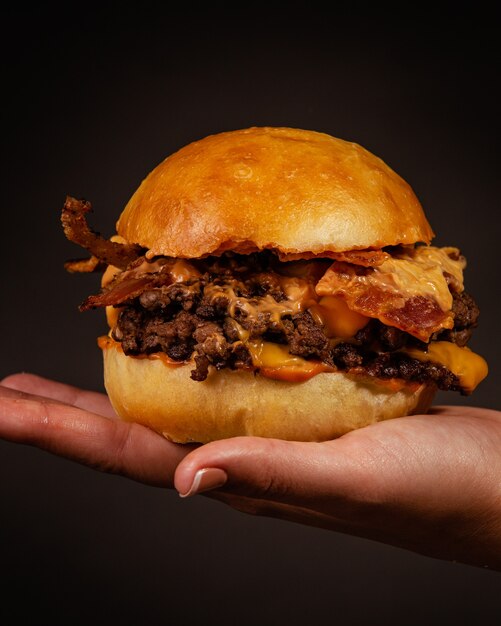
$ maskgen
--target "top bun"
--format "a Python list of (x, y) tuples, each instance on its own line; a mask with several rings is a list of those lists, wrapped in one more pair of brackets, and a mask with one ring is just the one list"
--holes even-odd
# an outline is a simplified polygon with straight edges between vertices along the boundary
[(286, 254), (335, 252), (421, 242), (430, 243), (433, 233), (419, 202), (409, 185), (381, 160), (357, 144), (341, 140), (322, 133), (297, 129), (262, 127), (215, 134), (190, 144), (168, 157), (149, 174), (129, 201), (117, 223), (117, 232), (127, 240), (149, 249), (149, 255), (194, 258), (231, 251), (247, 253), (268, 248)]

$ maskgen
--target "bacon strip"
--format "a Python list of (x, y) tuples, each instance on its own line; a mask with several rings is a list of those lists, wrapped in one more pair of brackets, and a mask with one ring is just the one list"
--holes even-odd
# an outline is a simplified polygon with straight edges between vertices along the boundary
[(374, 250), (356, 250), (337, 252), (330, 252), (328, 251), (318, 254), (306, 252), (298, 253), (287, 253), (277, 252), (280, 261), (285, 262), (300, 260), (305, 260), (327, 258), (365, 267), (379, 266), (391, 256), (379, 248)]
[[(427, 343), (433, 333), (445, 328), (453, 328), (453, 316), (450, 309), (444, 311), (435, 298), (412, 289), (416, 285), (408, 284), (398, 288), (392, 287), (390, 280), (391, 274), (386, 274), (370, 268), (363, 268), (335, 261), (315, 288), (317, 293), (322, 296), (327, 295), (338, 296), (345, 300), (350, 309), (367, 316), (379, 319), (384, 324), (396, 327)], [(445, 288), (448, 292), (447, 284), (444, 279)]]
[[(123, 244), (106, 240), (99, 234), (91, 230), (86, 221), (85, 214), (91, 211), (91, 205), (88, 201), (76, 199), (68, 196), (62, 209), (61, 220), (66, 237), (71, 241), (86, 249), (102, 263), (124, 269), (143, 254), (143, 250), (138, 244)], [(92, 265), (90, 258), (87, 265), (81, 261), (79, 265), (70, 263), (67, 269), (71, 271), (88, 271), (88, 267)]]
[(156, 274), (144, 274), (141, 276), (131, 276), (121, 280), (113, 281), (109, 288), (103, 289), (101, 293), (87, 297), (79, 307), (79, 311), (84, 311), (98, 307), (112, 306), (116, 306), (126, 301), (134, 298), (140, 295), (148, 287), (153, 285), (156, 281)]
[[(99, 307), (120, 305), (124, 302), (137, 297), (147, 289), (170, 284), (174, 282), (179, 282), (179, 263), (171, 259), (162, 258), (154, 262), (149, 262), (140, 256), (137, 260), (133, 261), (128, 270), (117, 273), (111, 281), (105, 285), (100, 293), (87, 297), (78, 309), (83, 311)], [(178, 274), (174, 273), (177, 267)]]
[(64, 266), (67, 271), (71, 273), (88, 273), (105, 270), (105, 264), (99, 260), (96, 256), (92, 255), (91, 257), (84, 259), (79, 259), (67, 261)]
[(391, 256), (387, 253), (379, 249), (377, 250), (356, 250), (333, 253), (335, 254), (334, 258), (338, 261), (345, 262), (365, 267), (379, 266)]

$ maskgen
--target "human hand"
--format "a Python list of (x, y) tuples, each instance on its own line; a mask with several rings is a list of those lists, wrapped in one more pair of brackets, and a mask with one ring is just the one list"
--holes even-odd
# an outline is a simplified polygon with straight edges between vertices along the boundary
[(194, 495), (197, 475), (200, 480), (198, 490), (243, 512), (269, 516), (369, 538), (440, 558), (501, 569), (501, 413), (485, 409), (458, 407), (437, 407), (428, 415), (399, 418), (354, 431), (336, 440), (322, 443), (300, 443), (250, 437), (242, 437), (210, 443), (200, 447), (173, 444), (143, 426), (117, 421), (107, 397), (30, 375), (15, 375), (2, 382), (10, 388), (0, 387), (0, 436), (6, 439), (31, 444), (102, 470), (118, 473), (151, 485), (172, 486), (175, 472), (175, 486), (182, 495)]
[(176, 466), (194, 447), (174, 444), (147, 428), (138, 424), (124, 422), (118, 419), (106, 395), (84, 390), (29, 374), (17, 374), (2, 380), (0, 388), (0, 438), (15, 442), (33, 445), (103, 471), (120, 474), (129, 478), (154, 486), (171, 487)]
[[(351, 432), (336, 440), (322, 443), (304, 443), (247, 437), (218, 441), (199, 447), (181, 461), (175, 473), (175, 486), (181, 494), (192, 495), (199, 490), (243, 512), (274, 517), (368, 538), (438, 558), (501, 569), (501, 412), (486, 409), (450, 406), (433, 408), (429, 414), (406, 417), (382, 422)], [(211, 483), (223, 487), (210, 492)]]

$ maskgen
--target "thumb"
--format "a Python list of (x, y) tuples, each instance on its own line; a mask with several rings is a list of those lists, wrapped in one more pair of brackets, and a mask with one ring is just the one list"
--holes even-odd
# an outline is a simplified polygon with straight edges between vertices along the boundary
[(239, 437), (210, 443), (196, 449), (184, 458), (176, 469), (174, 485), (183, 498), (213, 489), (223, 488), (225, 492), (255, 498), (266, 499), (289, 504), (309, 507), (325, 499), (332, 505), (333, 498), (346, 499), (348, 494), (363, 487), (365, 472), (360, 472), (350, 455), (346, 454), (342, 440), (323, 443), (305, 443), (253, 437)]

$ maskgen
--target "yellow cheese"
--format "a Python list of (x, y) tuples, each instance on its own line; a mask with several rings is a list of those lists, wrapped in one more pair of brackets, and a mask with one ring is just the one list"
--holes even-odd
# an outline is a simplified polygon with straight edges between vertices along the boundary
[(302, 366), (308, 363), (305, 359), (290, 354), (287, 346), (259, 340), (253, 340), (246, 343), (248, 349), (255, 367), (264, 368), (276, 368), (288, 366)]
[(335, 368), (319, 361), (312, 360), (308, 360), (290, 354), (287, 346), (259, 340), (253, 340), (245, 344), (249, 350), (254, 367), (259, 368), (260, 374), (273, 379), (291, 382), (303, 382), (320, 373), (325, 372), (332, 372)]
[[(110, 284), (117, 274), (121, 272), (121, 270), (115, 266), (109, 265), (103, 274), (101, 281), (101, 285), (103, 288)], [(107, 322), (110, 328), (113, 329), (117, 323), (120, 310), (112, 306), (107, 306), (105, 307)], [(111, 237), (113, 242), (117, 238), (122, 239), (118, 236)]]
[(108, 265), (102, 276), (101, 283), (101, 287), (105, 287), (110, 284), (117, 274), (118, 274), (122, 271), (120, 269), (114, 266), (110, 265)]
[(105, 307), (107, 322), (110, 328), (112, 329), (116, 326), (120, 312), (120, 309), (112, 306), (107, 306)]
[(317, 323), (323, 324), (327, 336), (345, 339), (351, 338), (355, 335), (357, 331), (366, 326), (370, 318), (351, 310), (343, 299), (331, 296), (325, 296), (320, 299), (318, 305), (311, 306), (309, 310)]
[(488, 368), (486, 361), (479, 355), (473, 352), (468, 347), (460, 347), (450, 342), (443, 341), (431, 342), (426, 353), (416, 348), (408, 348), (404, 351), (410, 356), (421, 361), (430, 362), (434, 362), (443, 365), (459, 378), (461, 386), (468, 392), (473, 391), (480, 382), (487, 376)]

